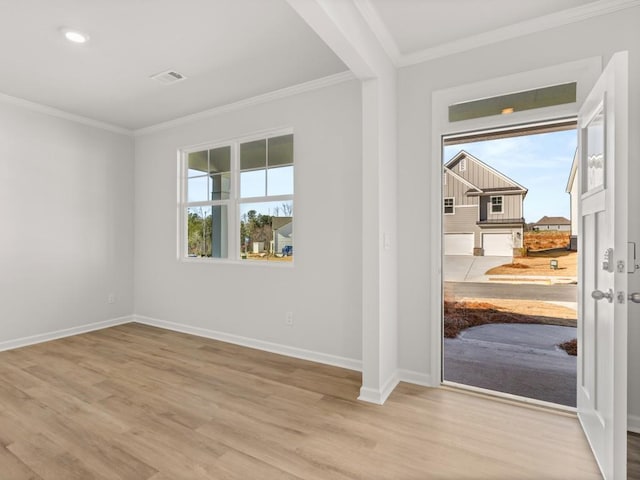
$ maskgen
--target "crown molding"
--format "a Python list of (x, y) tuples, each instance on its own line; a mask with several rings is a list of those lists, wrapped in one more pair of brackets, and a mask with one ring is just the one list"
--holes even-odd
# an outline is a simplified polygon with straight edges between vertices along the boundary
[(391, 33), (370, 0), (354, 0), (355, 5), (361, 14), (371, 30), (394, 65), (398, 67), (401, 56), (400, 51)]
[(17, 106), (36, 112), (66, 120), (92, 127), (97, 128), (119, 134), (129, 136), (133, 136), (133, 131), (128, 129), (82, 116), (64, 111), (59, 109), (5, 94), (0, 93), (0, 102)]
[(277, 90), (245, 99), (240, 101), (217, 107), (193, 114), (188, 115), (172, 120), (136, 130), (133, 132), (135, 136), (141, 136), (165, 130), (196, 121), (266, 103), (272, 101), (323, 88), (355, 79), (354, 74), (350, 71), (346, 71), (340, 73)]
[(595, 17), (612, 13), (633, 7), (640, 6), (640, 0), (601, 0), (595, 2), (517, 23), (488, 32), (468, 37), (409, 54), (401, 54), (397, 62), (398, 67), (405, 67), (454, 54), (471, 50), (480, 47), (574, 23)]

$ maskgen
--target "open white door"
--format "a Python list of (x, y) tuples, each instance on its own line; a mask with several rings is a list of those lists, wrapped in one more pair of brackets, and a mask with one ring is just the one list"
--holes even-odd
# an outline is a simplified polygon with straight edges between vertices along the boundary
[(581, 198), (579, 260), (580, 290), (579, 297), (577, 404), (579, 418), (604, 477), (608, 480), (626, 480), (627, 386), (627, 306), (628, 178), (628, 56), (626, 51), (614, 55), (581, 108), (578, 121), (580, 141), (580, 167), (579, 172)]

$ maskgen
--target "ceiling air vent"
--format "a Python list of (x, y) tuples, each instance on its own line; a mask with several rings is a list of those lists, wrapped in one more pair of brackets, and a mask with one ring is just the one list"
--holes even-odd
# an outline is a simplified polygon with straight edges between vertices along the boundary
[(173, 84), (186, 79), (187, 77), (177, 72), (172, 70), (168, 70), (151, 76), (149, 77), (165, 85)]

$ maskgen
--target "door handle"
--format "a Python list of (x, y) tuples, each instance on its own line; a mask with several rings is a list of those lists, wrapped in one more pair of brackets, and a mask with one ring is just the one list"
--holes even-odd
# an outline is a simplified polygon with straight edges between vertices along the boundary
[(628, 295), (628, 298), (631, 302), (636, 303), (640, 303), (640, 293), (638, 292), (634, 293), (632, 293)]
[[(606, 298), (610, 304), (611, 303), (613, 302), (613, 290), (609, 289), (606, 293), (599, 290), (594, 290), (591, 294), (592, 298), (598, 301)], [(640, 293), (638, 296), (638, 300), (640, 301)]]

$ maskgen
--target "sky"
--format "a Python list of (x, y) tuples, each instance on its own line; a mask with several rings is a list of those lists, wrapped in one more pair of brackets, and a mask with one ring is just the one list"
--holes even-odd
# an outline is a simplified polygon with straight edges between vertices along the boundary
[(453, 145), (444, 147), (443, 159), (445, 163), (463, 149), (529, 190), (524, 201), (524, 216), (527, 223), (537, 222), (544, 216), (560, 216), (570, 219), (570, 206), (569, 195), (565, 190), (577, 144), (577, 131), (575, 129), (559, 132), (555, 132)]

